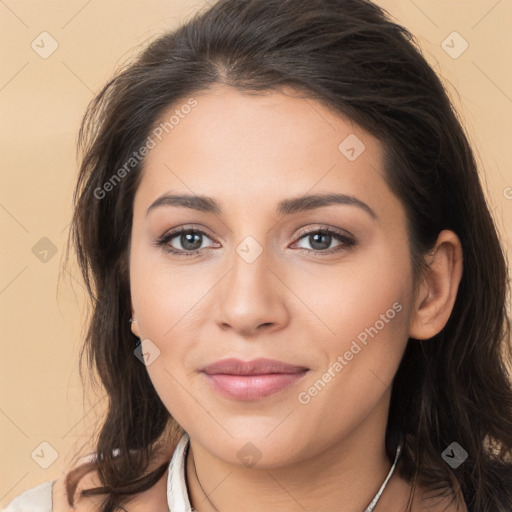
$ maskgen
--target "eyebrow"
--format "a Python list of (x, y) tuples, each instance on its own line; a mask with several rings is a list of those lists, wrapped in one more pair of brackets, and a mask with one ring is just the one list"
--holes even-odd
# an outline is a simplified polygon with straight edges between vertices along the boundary
[[(335, 193), (325, 193), (321, 194), (306, 195), (285, 199), (279, 202), (275, 212), (279, 216), (289, 215), (328, 206), (333, 204), (355, 206), (367, 212), (375, 221), (378, 217), (372, 208), (362, 201), (355, 197), (350, 195)], [(157, 198), (147, 209), (146, 216), (150, 211), (163, 206), (172, 206), (189, 208), (199, 211), (219, 215), (223, 212), (220, 206), (213, 198), (205, 196), (182, 194), (178, 195), (165, 194)]]

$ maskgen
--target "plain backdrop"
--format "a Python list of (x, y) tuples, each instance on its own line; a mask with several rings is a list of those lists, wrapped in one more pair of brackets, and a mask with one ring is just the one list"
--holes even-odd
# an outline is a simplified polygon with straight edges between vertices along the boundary
[[(75, 147), (78, 125), (88, 102), (125, 58), (135, 55), (146, 41), (189, 18), (205, 4), (196, 0), (137, 1), (105, 0), (28, 1), (0, 0), (0, 218), (1, 234), (0, 303), (2, 350), (0, 361), (0, 509), (23, 490), (59, 476), (76, 453), (88, 453), (87, 440), (101, 415), (105, 401), (103, 394), (82, 390), (78, 372), (78, 353), (83, 334), (86, 298), (76, 265), (63, 266), (62, 260), (72, 209), (72, 193), (77, 174)], [(512, 238), (512, 150), (510, 122), (512, 115), (512, 69), (509, 62), (512, 49), (512, 2), (508, 0), (377, 0), (417, 37), (426, 56), (440, 75), (464, 121), (477, 157), (485, 192), (509, 255)]]

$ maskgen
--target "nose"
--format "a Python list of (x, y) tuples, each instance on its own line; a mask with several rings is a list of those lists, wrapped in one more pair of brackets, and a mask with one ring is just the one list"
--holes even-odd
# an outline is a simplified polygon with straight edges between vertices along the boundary
[(272, 263), (269, 251), (264, 249), (262, 253), (253, 261), (249, 262), (235, 252), (230, 270), (218, 286), (217, 294), (215, 298), (215, 320), (220, 329), (227, 331), (231, 330), (240, 336), (247, 337), (254, 337), (263, 331), (270, 333), (284, 328), (289, 322), (289, 312), (287, 300), (291, 293), (285, 284), (286, 279), (278, 265)]

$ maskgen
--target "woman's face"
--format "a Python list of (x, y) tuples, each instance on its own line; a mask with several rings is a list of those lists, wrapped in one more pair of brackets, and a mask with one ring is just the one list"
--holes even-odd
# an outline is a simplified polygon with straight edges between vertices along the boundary
[[(375, 437), (377, 424), (383, 434), (389, 406), (390, 386), (408, 339), (414, 294), (404, 208), (384, 182), (383, 148), (377, 139), (315, 101), (276, 93), (245, 94), (224, 86), (219, 86), (195, 96), (196, 107), (180, 109), (188, 99), (166, 112), (164, 122), (178, 109), (181, 113), (158, 139), (146, 158), (142, 179), (135, 197), (130, 257), (130, 275), (134, 333), (143, 340), (147, 370), (156, 390), (169, 412), (202, 448), (225, 462), (239, 464), (245, 450), (269, 468), (311, 456), (356, 432)], [(201, 369), (227, 357), (246, 361), (265, 357), (307, 369), (293, 374), (255, 377), (209, 376)], [(196, 233), (174, 236), (158, 247), (157, 240), (181, 227)], [(162, 195), (191, 196), (179, 205), (170, 199), (150, 208)], [(327, 202), (328, 195), (339, 194), (338, 201)], [(297, 200), (306, 196), (320, 196), (310, 200)]]

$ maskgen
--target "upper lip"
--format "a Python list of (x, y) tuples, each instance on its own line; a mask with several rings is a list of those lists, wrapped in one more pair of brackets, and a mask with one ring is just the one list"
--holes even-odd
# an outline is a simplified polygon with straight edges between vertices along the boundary
[(252, 375), (273, 374), (277, 373), (281, 374), (285, 373), (288, 374), (304, 372), (309, 369), (302, 366), (292, 365), (281, 361), (264, 358), (260, 358), (249, 361), (244, 361), (234, 358), (227, 358), (215, 362), (201, 369), (201, 371), (210, 374)]

